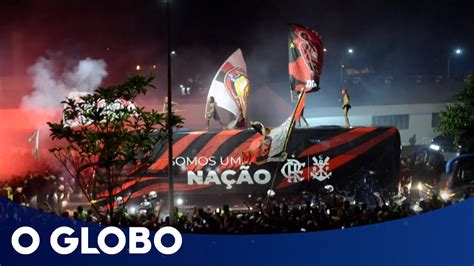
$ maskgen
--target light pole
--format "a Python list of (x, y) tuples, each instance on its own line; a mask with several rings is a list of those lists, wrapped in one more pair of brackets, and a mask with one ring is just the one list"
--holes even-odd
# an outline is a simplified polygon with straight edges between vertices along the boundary
[(462, 50), (458, 48), (456, 49), (452, 52), (450, 54), (448, 58), (447, 67), (447, 74), (446, 76), (448, 81), (450, 78), (450, 64), (452, 56), (455, 55), (457, 56), (462, 54)]
[(167, 116), (168, 120), (167, 122), (168, 144), (168, 183), (169, 187), (168, 192), (168, 197), (169, 219), (170, 225), (175, 225), (176, 221), (174, 202), (174, 192), (173, 167), (173, 130), (171, 125), (172, 119), (172, 94), (171, 87), (172, 89), (171, 78), (171, 56), (175, 54), (175, 52), (171, 51), (170, 18), (170, 11), (169, 2), (172, 0), (166, 0), (167, 38), (167, 61), (168, 65), (167, 70), (167, 109)]
[(343, 86), (344, 80), (344, 73), (343, 75), (344, 71), (344, 57), (345, 53), (349, 54), (349, 55), (354, 53), (354, 50), (352, 48), (348, 48), (350, 49), (347, 49), (347, 51), (343, 53), (341, 57), (340, 70), (340, 81)]

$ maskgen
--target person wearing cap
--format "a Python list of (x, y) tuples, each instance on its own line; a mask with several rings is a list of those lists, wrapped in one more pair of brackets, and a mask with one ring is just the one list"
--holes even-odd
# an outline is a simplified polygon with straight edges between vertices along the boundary
[(350, 103), (350, 99), (347, 88), (343, 88), (341, 92), (341, 93), (343, 97), (342, 102), (342, 106), (345, 122), (345, 128), (350, 128), (350, 124), (348, 114), (349, 110), (351, 107)]

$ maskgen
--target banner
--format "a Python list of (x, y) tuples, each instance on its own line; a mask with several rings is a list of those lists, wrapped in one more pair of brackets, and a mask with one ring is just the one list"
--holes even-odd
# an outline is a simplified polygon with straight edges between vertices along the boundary
[(260, 164), (271, 161), (284, 161), (288, 157), (286, 152), (288, 143), (296, 122), (300, 119), (305, 103), (306, 91), (303, 91), (299, 96), (297, 104), (291, 116), (281, 125), (275, 128), (269, 129), (264, 127), (262, 123), (258, 122), (252, 122), (252, 126), (264, 137), (258, 148), (250, 151), (244, 152), (244, 161), (249, 164), (252, 163)]
[(237, 49), (224, 63), (217, 72), (211, 84), (207, 98), (214, 97), (218, 107), (220, 107), (232, 113), (236, 117), (228, 126), (229, 129), (236, 128), (241, 128), (246, 126), (247, 112), (247, 100), (249, 89), (249, 81), (247, 75), (247, 70), (241, 49)]
[(299, 92), (303, 90), (310, 92), (319, 90), (320, 75), (322, 74), (323, 60), (324, 55), (323, 44), (320, 35), (311, 29), (298, 25), (290, 25), (289, 40), (289, 73), (291, 90)]

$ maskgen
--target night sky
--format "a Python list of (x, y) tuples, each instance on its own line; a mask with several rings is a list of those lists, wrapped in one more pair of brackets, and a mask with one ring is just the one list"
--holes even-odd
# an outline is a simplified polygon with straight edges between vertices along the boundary
[[(374, 75), (384, 76), (407, 77), (421, 74), (428, 76), (445, 75), (447, 60), (454, 48), (461, 47), (464, 53), (452, 61), (453, 76), (459, 78), (474, 71), (474, 20), (472, 13), (474, 5), (472, 1), (438, 1), (430, 0), (408, 1), (381, 0), (279, 1), (195, 1), (173, 0), (171, 4), (172, 46), (177, 53), (173, 63), (174, 84), (178, 84), (189, 78), (199, 77), (204, 87), (208, 86), (219, 65), (237, 48), (242, 48), (247, 62), (249, 75), (254, 88), (261, 86), (269, 86), (280, 94), (287, 95), (288, 83), (288, 58), (287, 45), (288, 23), (303, 24), (319, 32), (327, 49), (321, 87), (334, 90), (338, 87), (339, 67), (342, 53), (349, 47), (355, 50), (354, 54), (346, 57), (346, 64), (352, 67), (369, 68)], [(134, 73), (135, 64), (143, 65), (157, 76), (161, 87), (165, 82), (165, 16), (163, 0), (149, 1), (140, 0), (88, 1), (45, 1), (3, 0), (0, 4), (0, 76), (25, 75), (27, 67), (33, 64), (38, 57), (46, 55), (69, 59), (78, 59), (86, 57), (102, 58), (107, 62), (110, 75), (105, 82), (111, 83), (123, 80), (125, 76)], [(11, 69), (9, 60), (12, 48), (11, 35), (20, 32), (23, 67)], [(159, 67), (155, 70), (148, 67), (154, 64)]]
[[(474, 22), (472, 1), (441, 1), (347, 0), (309, 1), (247, 0), (221, 1), (171, 0), (171, 33), (172, 49), (177, 52), (172, 61), (174, 99), (184, 110), (183, 115), (192, 117), (185, 124), (191, 128), (204, 128), (203, 114), (191, 110), (204, 110), (206, 94), (213, 77), (223, 61), (238, 48), (242, 49), (247, 65), (250, 82), (249, 119), (261, 121), (270, 126), (278, 126), (291, 112), (288, 71), (288, 23), (296, 23), (309, 27), (321, 33), (326, 50), (320, 91), (309, 94), (306, 103), (308, 116), (317, 111), (319, 107), (339, 107), (341, 86), (349, 87), (352, 107), (367, 105), (421, 103), (454, 101), (453, 95), (463, 87), (463, 78), (474, 70)], [(31, 169), (35, 163), (26, 164), (23, 156), (12, 158), (11, 151), (25, 151), (29, 157), (31, 146), (26, 140), (35, 128), (45, 128), (45, 122), (61, 117), (52, 118), (61, 108), (60, 102), (73, 90), (87, 90), (84, 80), (72, 84), (69, 74), (83, 61), (106, 62), (108, 76), (102, 81), (103, 68), (87, 67), (104, 86), (123, 82), (128, 75), (137, 74), (136, 65), (140, 65), (142, 74), (150, 73), (156, 76), (156, 90), (137, 100), (137, 105), (161, 109), (166, 86), (166, 21), (164, 0), (107, 0), (103, 1), (69, 0), (0, 0), (0, 121), (0, 155), (6, 154), (5, 159), (0, 160), (0, 178)], [(368, 70), (368, 74), (352, 76), (347, 73), (343, 85), (340, 79), (340, 64), (342, 55), (347, 69)], [(445, 81), (447, 61), (457, 47), (463, 49), (462, 55), (451, 57), (451, 81)], [(179, 84), (187, 83), (190, 78), (197, 82), (192, 82), (192, 95), (180, 96)], [(52, 68), (37, 63), (51, 62)], [(355, 49), (352, 55), (347, 54), (347, 48)], [(229, 116), (222, 112), (223, 119)]]

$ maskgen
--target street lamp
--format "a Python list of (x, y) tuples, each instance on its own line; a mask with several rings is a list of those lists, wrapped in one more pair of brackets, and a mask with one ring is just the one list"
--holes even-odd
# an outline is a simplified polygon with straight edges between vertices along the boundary
[(174, 191), (173, 168), (172, 169), (173, 162), (173, 130), (171, 125), (172, 119), (172, 103), (171, 64), (171, 57), (177, 53), (171, 50), (170, 13), (170, 0), (166, 0), (166, 19), (167, 53), (167, 64), (168, 62), (167, 71), (167, 108), (167, 124), (168, 146), (168, 197), (169, 219), (170, 225), (174, 225), (176, 222), (174, 195)]
[(450, 65), (452, 56), (454, 55), (458, 56), (462, 54), (462, 49), (458, 48), (456, 49), (451, 53), (450, 54), (448, 58), (447, 67), (447, 74), (446, 76), (448, 81), (450, 78)]
[(346, 53), (349, 54), (350, 55), (354, 53), (354, 49), (350, 48), (348, 49), (347, 50), (345, 54), (344, 52), (341, 57), (340, 70), (340, 81), (342, 85), (344, 81), (343, 78), (344, 80), (344, 66), (345, 68), (344, 63), (344, 56)]

